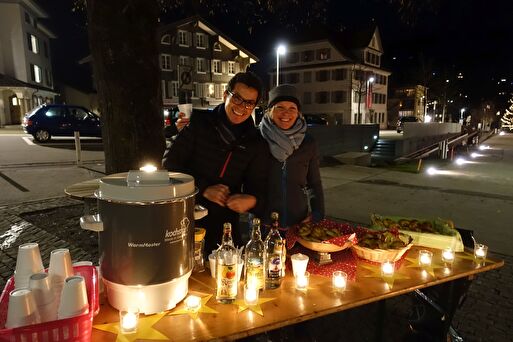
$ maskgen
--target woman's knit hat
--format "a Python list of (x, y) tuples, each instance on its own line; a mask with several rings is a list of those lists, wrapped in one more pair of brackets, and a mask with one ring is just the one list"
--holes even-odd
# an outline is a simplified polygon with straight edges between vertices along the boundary
[(301, 103), (298, 96), (296, 87), (292, 85), (288, 84), (282, 84), (272, 89), (269, 93), (269, 97), (268, 106), (269, 108), (273, 106), (278, 102), (283, 101), (289, 101), (294, 102), (297, 106), (300, 111)]

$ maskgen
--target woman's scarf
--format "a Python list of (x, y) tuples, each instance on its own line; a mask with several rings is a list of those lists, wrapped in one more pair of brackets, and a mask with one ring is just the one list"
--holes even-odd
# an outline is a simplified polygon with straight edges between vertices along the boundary
[(262, 135), (267, 141), (269, 145), (271, 153), (278, 161), (283, 162), (300, 146), (304, 138), (307, 126), (305, 120), (301, 117), (299, 117), (291, 128), (287, 130), (283, 130), (274, 124), (269, 115), (264, 115), (259, 127)]

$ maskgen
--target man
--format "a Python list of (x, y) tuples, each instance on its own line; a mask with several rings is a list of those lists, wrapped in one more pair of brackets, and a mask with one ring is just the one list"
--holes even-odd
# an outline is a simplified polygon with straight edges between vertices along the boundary
[(267, 145), (250, 119), (252, 111), (261, 99), (262, 89), (261, 82), (257, 76), (250, 72), (236, 74), (229, 82), (223, 96), (224, 103), (217, 106), (212, 113), (194, 115), (188, 125), (182, 129), (164, 155), (163, 166), (168, 170), (186, 173), (192, 175), (199, 190), (196, 202), (206, 207), (209, 212), (205, 218), (196, 222), (195, 227), (206, 227), (205, 248), (207, 253), (214, 249), (221, 240), (223, 222), (230, 222), (232, 226), (234, 245), (243, 245), (238, 227), (239, 214), (249, 211), (258, 216), (262, 215), (265, 205), (267, 182), (267, 168), (269, 156)]

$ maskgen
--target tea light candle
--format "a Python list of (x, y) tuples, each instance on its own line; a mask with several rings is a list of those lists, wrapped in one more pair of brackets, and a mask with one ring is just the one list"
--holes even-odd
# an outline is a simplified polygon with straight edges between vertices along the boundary
[(123, 310), (119, 312), (120, 317), (120, 321), (121, 333), (123, 334), (127, 334), (136, 333), (137, 331), (138, 321), (139, 315), (139, 311), (133, 311)]
[(295, 278), (296, 282), (296, 289), (301, 290), (305, 290), (308, 288), (309, 282), (309, 272), (307, 271), (302, 275), (298, 274)]
[(382, 276), (391, 277), (393, 276), (395, 270), (394, 267), (394, 263), (392, 262), (387, 261), (387, 262), (382, 263), (381, 269), (382, 273)]
[(432, 252), (431, 252), (427, 250), (420, 250), (419, 253), (419, 265), (422, 266), (430, 266), (432, 262)]
[(300, 253), (296, 253), (290, 257), (292, 264), (293, 274), (294, 276), (299, 275), (303, 275), (306, 271), (309, 259), (310, 258), (306, 255)]
[(482, 244), (475, 244), (474, 253), (475, 259), (480, 260), (484, 260), (486, 259), (488, 247), (486, 245)]
[(341, 271), (334, 271), (332, 275), (332, 283), (335, 290), (341, 292), (345, 291), (347, 284), (347, 275), (345, 272)]
[(454, 255), (454, 251), (451, 249), (453, 248), (447, 248), (442, 251), (442, 261), (448, 264), (452, 264), (454, 260), (455, 256)]
[(198, 310), (201, 306), (201, 298), (197, 296), (191, 295), (187, 297), (184, 302), (187, 310), (194, 311)]
[(259, 292), (257, 288), (253, 286), (245, 286), (244, 291), (244, 301), (246, 305), (257, 305), (258, 303)]

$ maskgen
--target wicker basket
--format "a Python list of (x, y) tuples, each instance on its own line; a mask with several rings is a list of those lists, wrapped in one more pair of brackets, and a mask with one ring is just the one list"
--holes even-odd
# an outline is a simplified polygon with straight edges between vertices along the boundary
[(413, 243), (411, 243), (406, 246), (400, 249), (389, 249), (385, 250), (381, 249), (373, 249), (356, 245), (353, 245), (352, 248), (358, 257), (371, 261), (380, 263), (388, 261), (394, 262), (400, 259), (413, 245)]
[(345, 244), (341, 246), (329, 243), (322, 243), (309, 241), (301, 238), (296, 239), (300, 244), (309, 249), (315, 251), (325, 253), (331, 253), (340, 251), (345, 249), (351, 246), (353, 242), (354, 236), (349, 238)]

